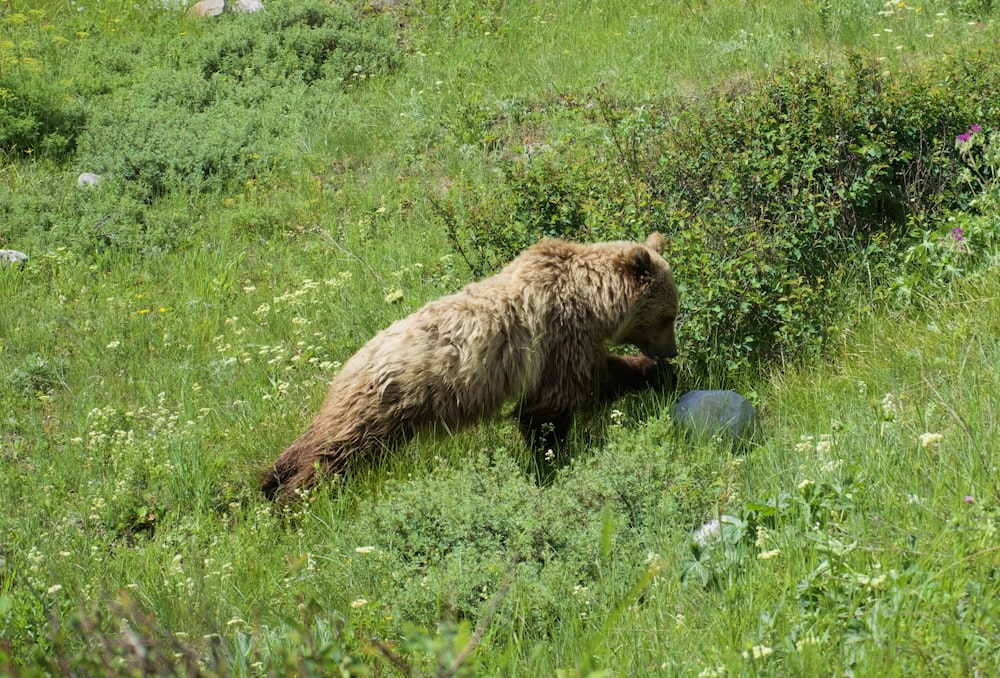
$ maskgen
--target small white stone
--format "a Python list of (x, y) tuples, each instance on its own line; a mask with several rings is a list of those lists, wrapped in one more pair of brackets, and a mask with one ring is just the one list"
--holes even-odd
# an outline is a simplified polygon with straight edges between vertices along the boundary
[(0, 265), (24, 266), (27, 262), (29, 256), (24, 253), (19, 251), (7, 249), (0, 250)]
[(90, 172), (85, 172), (78, 175), (77, 184), (79, 188), (95, 187), (101, 182), (101, 176)]

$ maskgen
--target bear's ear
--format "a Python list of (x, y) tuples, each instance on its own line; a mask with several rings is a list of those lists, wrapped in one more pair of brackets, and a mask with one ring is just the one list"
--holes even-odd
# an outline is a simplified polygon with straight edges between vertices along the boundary
[(648, 249), (644, 246), (637, 246), (632, 248), (630, 260), (632, 270), (636, 277), (642, 277), (648, 274), (652, 266), (650, 255)]
[(645, 245), (659, 254), (662, 255), (664, 250), (665, 240), (663, 236), (658, 232), (653, 232), (646, 238)]

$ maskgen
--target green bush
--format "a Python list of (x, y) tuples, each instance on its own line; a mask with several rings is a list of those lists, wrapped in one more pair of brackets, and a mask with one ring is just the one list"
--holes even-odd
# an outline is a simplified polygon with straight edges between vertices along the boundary
[[(71, 160), (75, 172), (92, 172), (103, 176), (99, 189), (79, 192), (51, 188), (43, 195), (13, 196), (1, 201), (15, 237), (43, 239), (58, 236), (63, 244), (84, 248), (115, 247), (154, 253), (182, 246), (198, 228), (198, 220), (177, 217), (175, 207), (210, 197), (240, 192), (249, 182), (265, 183), (289, 169), (301, 152), (296, 142), (316, 123), (317, 115), (347, 89), (361, 87), (370, 78), (391, 73), (402, 63), (395, 22), (377, 12), (360, 13), (343, 4), (275, 2), (264, 12), (227, 14), (215, 21), (162, 32), (155, 37), (109, 38), (81, 64), (77, 85), (6, 79), (0, 82), (0, 150)], [(61, 88), (77, 87), (80, 104)]]
[(62, 159), (72, 155), (75, 149), (77, 137), (84, 127), (86, 119), (83, 107), (66, 89), (50, 80), (33, 75), (21, 76), (14, 73), (9, 73), (0, 78), (0, 151), (20, 157), (32, 156)]
[(192, 58), (206, 79), (221, 76), (274, 83), (290, 77), (309, 83), (324, 79), (345, 86), (372, 76), (389, 74), (399, 66), (401, 56), (392, 22), (359, 17), (346, 5), (311, 1), (306, 3), (278, 2), (268, 5), (268, 10), (248, 16), (230, 15), (194, 51)]
[[(878, 62), (855, 56), (839, 71), (826, 64), (794, 64), (759, 84), (735, 83), (713, 97), (691, 102), (660, 101), (637, 108), (596, 93), (579, 109), (594, 131), (534, 152), (498, 156), (499, 182), (491, 188), (472, 187), (440, 211), (453, 245), (479, 276), (492, 271), (541, 236), (563, 236), (585, 241), (612, 238), (642, 239), (652, 229), (668, 235), (668, 257), (682, 286), (683, 310), (679, 325), (686, 370), (698, 380), (795, 359), (823, 347), (835, 332), (853, 284), (868, 297), (888, 293), (890, 272), (914, 238), (912, 223), (939, 221), (946, 210), (967, 205), (977, 193), (969, 184), (953, 140), (972, 122), (990, 126), (1000, 122), (999, 69), (994, 55), (984, 54), (953, 60), (920, 74), (884, 75)], [(479, 138), (495, 138), (481, 129), (484, 115), (474, 120)]]
[(579, 610), (566, 612), (581, 601), (569, 601), (575, 587), (595, 587), (605, 574), (601, 569), (611, 551), (631, 564), (621, 578), (631, 582), (645, 569), (647, 553), (662, 548), (662, 531), (666, 525), (697, 524), (715, 499), (705, 488), (711, 484), (715, 465), (691, 466), (690, 452), (675, 444), (669, 419), (649, 421), (639, 432), (610, 436), (606, 448), (591, 458), (571, 460), (548, 486), (538, 484), (503, 450), (479, 453), (460, 465), (443, 464), (433, 473), (397, 483), (383, 497), (362, 506), (350, 524), (341, 526), (348, 547), (370, 547), (348, 557), (351, 582), (365, 582), (366, 588), (348, 594), (368, 601), (383, 617), (371, 623), (390, 637), (402, 633), (401, 619), (431, 628), (438, 619), (476, 620), (511, 568), (514, 582), (510, 595), (497, 610), (497, 625), (520, 625), (537, 630), (554, 619), (578, 616)]
[[(170, 47), (170, 63), (147, 68), (143, 59), (116, 59), (117, 68), (139, 76), (131, 86), (116, 88), (94, 114), (89, 130), (81, 142), (80, 167), (103, 174), (110, 174), (143, 200), (151, 200), (170, 192), (214, 194), (252, 178), (262, 178), (286, 160), (289, 132), (304, 127), (312, 104), (308, 86), (321, 80), (342, 87), (373, 75), (389, 73), (399, 64), (399, 50), (385, 22), (355, 16), (345, 6), (313, 2), (303, 4), (278, 2), (258, 14), (225, 16), (219, 24)], [(289, 99), (297, 100), (300, 110), (290, 110)]]
[[(93, 124), (81, 141), (80, 166), (113, 178), (127, 192), (147, 202), (171, 193), (214, 194), (252, 178), (265, 176), (268, 169), (281, 162), (281, 120), (273, 116), (273, 107), (262, 101), (254, 108), (248, 109), (232, 98), (218, 100), (201, 112), (192, 113), (183, 99), (170, 99), (161, 103), (141, 85), (93, 116)], [(133, 97), (148, 104), (144, 106), (125, 102)], [(171, 76), (163, 72), (162, 79), (171, 80)]]
[(8, 385), (13, 391), (29, 397), (49, 394), (64, 382), (65, 365), (63, 360), (57, 357), (46, 358), (38, 354), (30, 354), (7, 376)]

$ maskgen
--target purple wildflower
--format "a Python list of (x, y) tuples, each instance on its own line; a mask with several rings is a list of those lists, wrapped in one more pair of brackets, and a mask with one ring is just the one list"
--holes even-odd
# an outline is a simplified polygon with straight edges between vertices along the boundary
[(972, 504), (974, 500), (974, 498), (970, 495), (966, 495), (964, 498), (964, 502), (967, 504)]
[(966, 252), (966, 249), (964, 231), (961, 227), (955, 227), (952, 231), (953, 240), (957, 245), (957, 250), (962, 253)]
[(964, 144), (969, 142), (974, 134), (982, 131), (982, 127), (977, 124), (971, 124), (966, 132), (961, 134), (957, 136), (956, 141), (961, 144)]

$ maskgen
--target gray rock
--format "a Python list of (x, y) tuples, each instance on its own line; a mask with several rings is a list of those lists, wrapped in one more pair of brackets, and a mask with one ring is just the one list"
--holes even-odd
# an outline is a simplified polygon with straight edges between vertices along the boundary
[(101, 176), (90, 172), (85, 172), (78, 175), (77, 184), (79, 188), (95, 187), (101, 182)]
[(731, 390), (700, 390), (686, 393), (678, 399), (673, 411), (674, 422), (693, 435), (700, 437), (709, 437), (720, 436), (736, 442), (747, 442), (752, 438), (758, 424), (757, 413), (751, 402), (741, 395)]
[(187, 13), (189, 16), (197, 18), (206, 17), (215, 17), (220, 15), (226, 10), (226, 4), (225, 0), (201, 0), (188, 8)]
[(259, 0), (237, 0), (234, 9), (235, 11), (247, 13), (251, 13), (263, 10), (265, 5)]
[(0, 252), (0, 265), (5, 266), (25, 266), (29, 257), (24, 253), (19, 251), (7, 249), (2, 249)]

